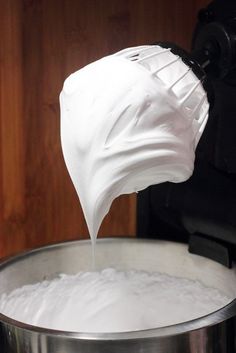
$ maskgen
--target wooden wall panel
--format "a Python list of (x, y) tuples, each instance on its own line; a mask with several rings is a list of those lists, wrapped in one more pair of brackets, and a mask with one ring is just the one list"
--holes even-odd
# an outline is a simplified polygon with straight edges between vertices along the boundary
[(0, 52), (0, 121), (0, 165), (1, 169), (0, 178), (0, 195), (1, 199), (0, 206), (0, 255), (5, 255), (14, 252), (15, 244), (20, 244), (21, 249), (26, 246), (26, 241), (24, 225), (25, 215), (25, 191), (24, 146), (25, 138), (22, 124), (23, 120), (23, 81), (22, 58), (22, 10), (21, 3), (16, 1), (1, 1), (0, 26), (1, 39)]
[[(0, 118), (0, 257), (6, 256), (32, 247), (63, 240), (85, 237), (88, 233), (77, 197), (66, 170), (61, 152), (59, 110), (58, 97), (64, 80), (70, 73), (99, 58), (125, 47), (151, 43), (157, 40), (171, 40), (188, 49), (198, 9), (207, 4), (205, 0), (47, 0), (0, 0), (1, 7), (0, 18), (1, 47), (0, 56), (0, 97), (1, 101)], [(103, 224), (100, 235), (135, 235), (135, 195), (121, 197), (115, 201), (109, 214)]]

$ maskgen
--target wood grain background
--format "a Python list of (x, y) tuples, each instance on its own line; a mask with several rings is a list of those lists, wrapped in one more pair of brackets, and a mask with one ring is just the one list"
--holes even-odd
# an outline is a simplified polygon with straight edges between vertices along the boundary
[[(77, 196), (67, 173), (62, 156), (60, 142), (58, 97), (65, 78), (72, 72), (101, 57), (126, 47), (151, 43), (160, 40), (174, 41), (185, 48), (189, 47), (198, 9), (207, 4), (207, 0), (50, 0), (0, 0), (0, 31), (1, 35), (0, 56), (0, 97), (1, 101), (0, 112), (0, 258), (30, 248), (49, 243), (88, 236), (87, 230)], [(109, 214), (104, 221), (100, 235), (135, 235), (135, 195), (121, 197), (115, 201)]]

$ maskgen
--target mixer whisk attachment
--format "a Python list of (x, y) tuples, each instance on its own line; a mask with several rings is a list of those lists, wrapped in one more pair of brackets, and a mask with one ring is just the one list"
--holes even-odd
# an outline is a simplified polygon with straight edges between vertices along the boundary
[(194, 129), (196, 129), (196, 146), (207, 122), (209, 106), (207, 94), (204, 88), (206, 77), (204, 71), (200, 68), (195, 66), (193, 62), (185, 51), (175, 46), (172, 48), (170, 43), (162, 43), (159, 45), (150, 45), (125, 49), (115, 54), (114, 55), (123, 57), (134, 63), (142, 66), (148, 70), (153, 77), (161, 81), (167, 96), (171, 99), (175, 99), (175, 103), (189, 119), (191, 119), (195, 125)]

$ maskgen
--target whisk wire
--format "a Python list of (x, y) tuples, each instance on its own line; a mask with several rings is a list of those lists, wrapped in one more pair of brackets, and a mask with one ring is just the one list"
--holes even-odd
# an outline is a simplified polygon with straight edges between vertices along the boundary
[[(200, 100), (197, 105), (193, 110), (191, 114), (191, 116), (196, 115), (196, 114), (201, 108), (203, 104), (206, 99), (206, 94), (204, 94)], [(198, 118), (194, 118), (200, 122), (200, 115)]]
[(129, 58), (135, 55), (138, 55), (143, 52), (151, 48), (149, 47), (151, 46), (142, 46), (144, 47), (139, 48), (141, 47), (137, 48), (137, 47), (125, 49), (120, 51), (119, 52), (114, 54), (116, 56), (125, 56), (123, 57)]
[(159, 52), (155, 52), (150, 54), (146, 56), (144, 56), (138, 59), (137, 62), (139, 63), (143, 61), (151, 58), (154, 57), (161, 55), (167, 52), (170, 52), (170, 49), (166, 49)]
[(181, 99), (180, 105), (182, 105), (190, 98), (197, 88), (201, 83), (201, 82), (199, 79), (193, 86), (189, 92)]
[(153, 71), (152, 72), (153, 75), (155, 75), (165, 68), (178, 61), (179, 59), (180, 61), (180, 57), (179, 57), (175, 58), (175, 59), (171, 61), (166, 64), (165, 64), (157, 69)]
[(177, 84), (189, 73), (191, 69), (190, 68), (186, 68), (188, 69), (174, 81), (168, 88), (168, 90), (173, 89), (173, 87)]

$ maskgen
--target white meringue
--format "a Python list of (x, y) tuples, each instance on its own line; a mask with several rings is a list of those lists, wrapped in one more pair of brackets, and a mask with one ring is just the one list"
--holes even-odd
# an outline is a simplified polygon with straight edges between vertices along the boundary
[(127, 49), (99, 60), (84, 67), (67, 78), (60, 96), (61, 114), (61, 141), (65, 162), (81, 203), (91, 237), (94, 241), (104, 216), (108, 213), (113, 200), (121, 194), (127, 194), (139, 191), (151, 185), (168, 181), (176, 183), (184, 181), (190, 177), (194, 167), (195, 149), (202, 133), (207, 120), (209, 106), (205, 92), (199, 80), (182, 60), (168, 49), (164, 49), (158, 46), (143, 46)]

